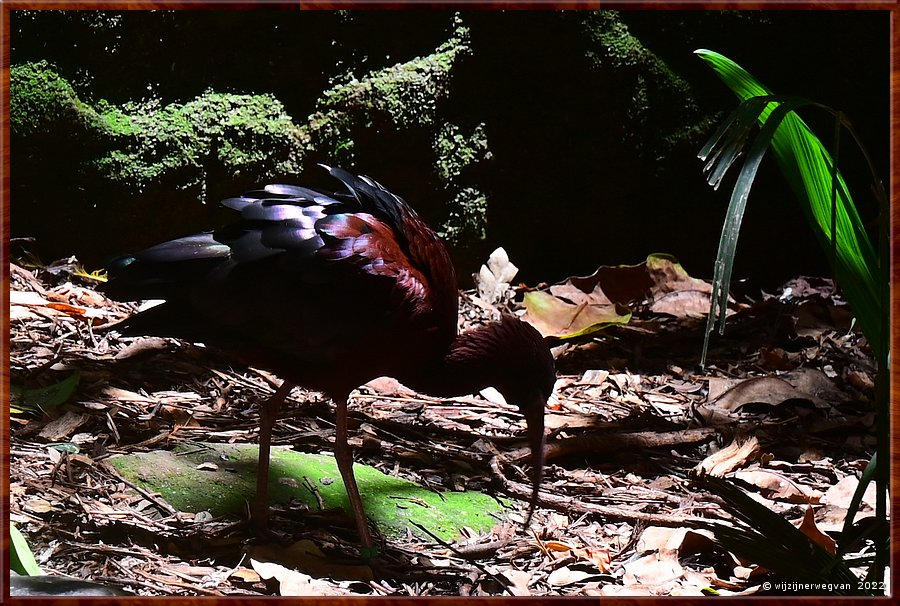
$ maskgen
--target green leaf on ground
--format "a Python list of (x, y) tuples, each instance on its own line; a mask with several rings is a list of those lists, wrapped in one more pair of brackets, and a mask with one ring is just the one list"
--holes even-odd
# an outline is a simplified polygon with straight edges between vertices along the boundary
[(65, 379), (52, 385), (33, 389), (26, 389), (20, 386), (10, 385), (10, 396), (11, 402), (17, 409), (30, 411), (39, 410), (45, 411), (56, 408), (65, 403), (74, 392), (80, 379), (80, 373), (74, 372)]

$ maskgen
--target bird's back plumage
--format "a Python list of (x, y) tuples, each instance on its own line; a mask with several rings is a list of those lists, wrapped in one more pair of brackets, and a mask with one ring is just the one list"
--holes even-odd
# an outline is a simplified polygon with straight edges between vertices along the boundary
[[(444, 352), (456, 335), (457, 297), (455, 272), (445, 249), (432, 231), (403, 200), (369, 178), (355, 176), (339, 168), (329, 168), (329, 173), (343, 183), (347, 191), (328, 192), (294, 185), (270, 185), (221, 203), (240, 214), (239, 221), (223, 229), (172, 240), (112, 262), (105, 293), (118, 300), (166, 299), (164, 303), (127, 319), (119, 326), (124, 334), (155, 334), (203, 342), (230, 351), (246, 362), (269, 368), (289, 380), (339, 396), (376, 376), (426, 363), (427, 351)], [(384, 362), (372, 365), (373, 352)]]

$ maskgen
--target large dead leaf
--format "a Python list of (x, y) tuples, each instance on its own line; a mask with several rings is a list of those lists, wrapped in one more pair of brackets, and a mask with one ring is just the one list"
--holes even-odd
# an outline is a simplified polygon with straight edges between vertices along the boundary
[(734, 472), (733, 477), (758, 487), (763, 492), (765, 497), (774, 500), (782, 500), (795, 503), (818, 503), (823, 494), (803, 484), (793, 481), (783, 474), (767, 469), (753, 469)]
[[(825, 495), (821, 498), (821, 503), (832, 505), (845, 509), (849, 508), (853, 496), (859, 484), (859, 480), (854, 476), (846, 476), (826, 491)], [(866, 504), (874, 510), (876, 499), (875, 483), (871, 482), (867, 487), (862, 499), (862, 503)]]
[(652, 254), (642, 263), (636, 265), (604, 266), (597, 269), (594, 274), (584, 277), (571, 277), (567, 281), (584, 292), (593, 292), (599, 286), (611, 302), (626, 305), (634, 305), (640, 303), (655, 303), (670, 293), (679, 292), (697, 292), (706, 295), (708, 308), (708, 296), (711, 291), (711, 285), (701, 280), (690, 277), (680, 264), (671, 255), (661, 254)]
[(788, 400), (795, 399), (807, 400), (815, 402), (823, 403), (820, 399), (797, 389), (781, 378), (768, 376), (750, 378), (733, 386), (714, 402), (715, 407), (722, 410), (737, 411), (743, 406), (756, 403), (767, 404), (776, 406)]
[(526, 313), (523, 317), (545, 335), (565, 339), (590, 334), (614, 324), (627, 323), (630, 319), (629, 309), (639, 305), (647, 306), (651, 312), (679, 317), (701, 316), (709, 311), (711, 286), (702, 280), (691, 277), (672, 256), (661, 254), (649, 255), (645, 262), (631, 266), (602, 266), (589, 276), (573, 277), (549, 287), (549, 292), (542, 291), (527, 293), (525, 297)]
[(835, 403), (846, 400), (846, 396), (836, 388), (822, 372), (814, 369), (799, 369), (785, 375), (754, 377), (742, 380), (711, 378), (709, 382), (709, 402), (697, 408), (697, 412), (702, 416), (707, 423), (728, 422), (729, 415), (740, 412), (741, 407), (752, 404), (762, 404), (774, 407), (796, 400), (811, 402), (816, 408), (825, 409), (831, 408), (830, 402)]
[[(256, 545), (249, 548), (248, 552), (255, 561), (263, 561), (277, 563), (286, 567), (307, 573), (313, 577), (370, 581), (373, 577), (373, 572), (369, 566), (348, 563), (344, 564), (329, 558), (310, 540), (304, 539), (286, 547), (271, 545)], [(263, 576), (261, 569), (254, 564), (254, 568)]]
[(657, 586), (672, 582), (681, 578), (683, 574), (683, 569), (677, 558), (677, 553), (673, 550), (662, 550), (623, 564), (626, 572), (623, 579), (624, 583), (637, 583)]
[(532, 595), (529, 586), (533, 579), (532, 573), (528, 571), (509, 568), (501, 571), (501, 574), (511, 582), (508, 588), (513, 595), (518, 596), (528, 596)]
[(534, 291), (525, 294), (524, 302), (527, 312), (522, 318), (530, 323), (544, 336), (565, 339), (577, 337), (596, 332), (612, 325), (627, 323), (631, 317), (631, 313), (619, 314), (613, 304), (571, 303), (544, 292)]
[(581, 582), (588, 578), (597, 575), (594, 573), (572, 569), (565, 566), (552, 571), (546, 580), (549, 585), (559, 587)]
[(276, 578), (279, 583), (279, 594), (283, 596), (327, 596), (350, 595), (351, 592), (337, 587), (325, 581), (313, 578), (303, 573), (269, 562), (260, 562), (251, 558), (251, 564), (256, 572), (264, 579)]

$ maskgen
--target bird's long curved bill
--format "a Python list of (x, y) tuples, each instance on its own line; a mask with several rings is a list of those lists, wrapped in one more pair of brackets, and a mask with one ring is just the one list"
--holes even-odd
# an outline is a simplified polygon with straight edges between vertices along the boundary
[(525, 523), (526, 528), (529, 524), (538, 501), (540, 485), (542, 481), (545, 456), (544, 451), (545, 440), (544, 431), (544, 420), (545, 404), (542, 400), (521, 405), (520, 410), (526, 419), (528, 441), (531, 455), (532, 473), (532, 493), (530, 499), (528, 512)]

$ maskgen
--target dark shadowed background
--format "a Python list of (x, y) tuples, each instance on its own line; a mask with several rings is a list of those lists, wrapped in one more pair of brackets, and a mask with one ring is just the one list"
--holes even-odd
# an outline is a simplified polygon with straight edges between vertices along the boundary
[[(230, 221), (230, 212), (218, 207), (217, 200), (272, 179), (327, 185), (315, 162), (334, 163), (372, 176), (415, 206), (450, 242), (464, 287), (491, 250), (502, 244), (521, 270), (519, 278), (531, 284), (592, 272), (598, 265), (638, 263), (654, 251), (674, 254), (694, 276), (710, 277), (731, 181), (715, 193), (706, 185), (696, 153), (737, 101), (692, 50), (707, 47), (736, 61), (776, 92), (801, 95), (844, 111), (868, 145), (884, 180), (888, 173), (889, 12), (885, 11), (590, 11), (542, 12), (530, 11), (257, 11), (11, 11), (11, 225), (14, 255), (26, 248), (47, 261), (74, 253), (92, 270), (114, 255)], [(749, 202), (734, 275), (770, 289), (793, 275), (830, 273), (801, 212), (773, 162), (765, 160)], [(864, 217), (875, 219), (864, 165), (845, 135), (840, 158)], [(829, 146), (834, 125), (822, 115), (801, 114)]]

